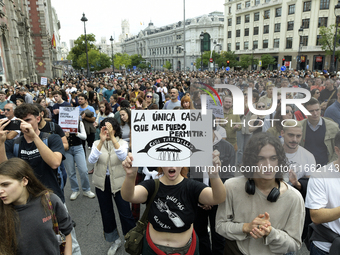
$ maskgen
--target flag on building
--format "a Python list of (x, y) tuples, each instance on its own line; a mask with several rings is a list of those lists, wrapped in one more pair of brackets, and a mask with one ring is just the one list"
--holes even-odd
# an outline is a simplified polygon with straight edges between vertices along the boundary
[(56, 49), (56, 44), (55, 35), (53, 34), (51, 43), (54, 48)]

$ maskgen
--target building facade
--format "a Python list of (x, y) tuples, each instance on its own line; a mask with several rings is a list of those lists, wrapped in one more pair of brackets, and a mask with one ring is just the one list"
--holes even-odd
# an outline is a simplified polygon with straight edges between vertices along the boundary
[(29, 9), (27, 0), (17, 0), (13, 1), (7, 0), (1, 0), (0, 3), (0, 84), (7, 83), (12, 83), (16, 80), (24, 83), (37, 82), (37, 78), (34, 59), (33, 42), (31, 34), (31, 29), (29, 19)]
[(295, 69), (321, 70), (330, 68), (331, 56), (326, 56), (319, 43), (320, 33), (320, 27), (335, 24), (335, 19), (334, 8), (338, 1), (334, 0), (296, 0), (292, 1), (278, 0), (225, 0), (224, 41), (224, 49), (231, 51), (235, 51), (235, 54), (239, 56), (243, 54), (252, 55), (260, 59), (263, 54), (269, 54), (276, 59), (278, 69), (282, 64), (288, 68)]
[[(155, 27), (151, 21), (147, 28), (139, 32), (138, 35), (132, 36), (124, 40), (121, 46), (123, 52), (130, 55), (137, 54), (141, 54), (144, 59), (151, 64), (154, 69), (158, 70), (162, 70), (167, 60), (170, 62), (173, 70), (195, 70), (194, 63), (201, 54), (201, 47), (203, 51), (209, 51), (214, 49), (217, 44), (223, 45), (224, 17), (223, 12), (214, 12), (209, 14), (186, 20), (185, 29), (185, 38), (184, 35), (184, 26), (182, 21), (161, 27)], [(186, 66), (184, 67), (184, 48), (186, 51)], [(199, 35), (203, 32), (204, 34), (203, 44)]]

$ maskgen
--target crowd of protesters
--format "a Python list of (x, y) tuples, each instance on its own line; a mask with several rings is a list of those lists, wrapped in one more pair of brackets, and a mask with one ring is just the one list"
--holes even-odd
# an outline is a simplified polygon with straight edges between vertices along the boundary
[[(33, 183), (40, 182), (57, 195), (52, 197), (54, 206), (65, 204), (64, 187), (68, 176), (72, 192), (70, 200), (75, 200), (80, 194), (80, 186), (85, 197), (98, 199), (102, 219), (105, 240), (112, 243), (107, 255), (113, 255), (122, 244), (117, 228), (113, 207), (113, 199), (117, 206), (124, 235), (130, 230), (140, 218), (140, 203), (148, 202), (155, 188), (154, 179), (160, 178), (161, 186), (149, 213), (149, 224), (144, 242), (143, 254), (277, 254), (293, 254), (301, 249), (303, 241), (312, 254), (337, 254), (340, 249), (334, 239), (340, 236), (340, 201), (338, 188), (340, 181), (335, 172), (339, 172), (340, 154), (340, 79), (336, 74), (302, 71), (285, 71), (174, 72), (133, 72), (118, 76), (108, 73), (89, 78), (81, 74), (69, 73), (62, 78), (51, 79), (47, 85), (15, 83), (11, 85), (3, 84), (0, 91), (0, 196), (3, 201), (0, 206), (0, 216), (6, 215), (6, 205), (14, 205), (15, 210), (25, 210), (17, 205), (33, 204), (31, 196), (40, 197), (46, 190), (43, 185), (36, 191), (26, 190)], [(210, 173), (208, 178), (186, 181), (190, 174), (186, 168), (165, 167), (157, 169), (146, 165), (135, 169), (131, 167), (133, 159), (131, 152), (131, 110), (153, 110), (202, 109), (201, 96), (203, 92), (198, 88), (202, 83), (211, 85), (224, 84), (236, 86), (243, 94), (244, 114), (234, 115), (234, 98), (230, 89), (216, 89), (221, 99), (224, 118), (212, 117), (220, 125), (213, 125), (213, 138), (214, 154), (210, 156), (215, 165), (245, 167), (257, 166), (259, 171), (249, 172), (237, 177), (231, 172), (223, 176)], [(78, 107), (80, 111), (78, 133), (64, 132), (58, 124), (60, 107)], [(162, 202), (170, 193), (189, 208), (182, 212), (168, 204), (168, 210), (184, 220), (182, 227), (172, 224), (167, 215), (159, 213)], [(23, 159), (29, 164), (38, 180), (11, 175), (1, 169), (25, 163), (6, 160), (17, 157)], [(66, 229), (67, 247), (65, 254), (70, 254), (72, 236), (72, 254), (81, 254), (73, 226), (65, 208), (59, 211), (68, 224), (62, 227)], [(8, 194), (5, 185), (15, 185), (25, 190), (24, 197), (6, 201)], [(303, 105), (310, 115), (292, 103), (281, 109), (282, 98), (300, 100), (306, 98), (310, 92), (311, 97)], [(18, 130), (5, 131), (5, 127), (16, 118), (22, 121)], [(20, 238), (11, 244), (22, 255), (26, 246)], [(266, 172), (262, 166), (280, 167), (289, 171)], [(271, 114), (253, 114), (251, 109), (267, 110), (273, 108)], [(89, 174), (93, 174), (92, 180), (95, 187), (95, 193), (91, 192)], [(87, 173), (86, 158), (95, 167)], [(37, 244), (42, 252), (46, 245)], [(15, 254), (6, 246), (7, 254)], [(81, 180), (78, 184), (76, 168)], [(282, 88), (288, 88), (288, 93), (283, 93)], [(25, 212), (20, 217), (28, 217)]]

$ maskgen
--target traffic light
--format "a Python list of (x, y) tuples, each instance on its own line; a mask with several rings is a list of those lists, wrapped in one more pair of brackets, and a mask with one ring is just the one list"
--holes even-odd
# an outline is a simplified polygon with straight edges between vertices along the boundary
[(282, 66), (286, 65), (285, 64), (285, 58), (283, 58), (282, 61)]
[(228, 59), (227, 61), (227, 65), (229, 68), (229, 65), (230, 61)]

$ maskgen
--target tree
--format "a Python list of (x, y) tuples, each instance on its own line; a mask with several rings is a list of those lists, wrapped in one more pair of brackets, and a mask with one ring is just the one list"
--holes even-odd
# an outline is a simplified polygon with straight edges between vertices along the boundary
[(116, 53), (114, 56), (114, 64), (116, 69), (118, 69), (124, 65), (126, 67), (131, 66), (131, 60), (130, 56), (126, 53), (120, 54), (122, 53)]
[[(333, 24), (328, 27), (320, 27), (320, 35), (319, 44), (321, 45), (321, 49), (325, 51), (326, 55), (332, 55), (333, 53), (334, 42), (335, 30), (336, 26)], [(339, 26), (336, 40), (336, 48), (340, 46), (339, 40), (340, 40)], [(340, 50), (336, 50), (335, 53), (336, 58), (338, 59), (340, 56)]]
[(238, 61), (236, 60), (236, 56), (234, 52), (232, 52), (222, 51), (221, 56), (218, 60), (218, 65), (221, 67), (226, 67), (227, 65), (227, 61), (229, 61), (229, 66), (230, 68), (234, 67), (238, 65)]
[[(89, 63), (90, 71), (98, 71), (108, 67), (111, 65), (111, 61), (110, 57), (105, 54), (101, 53), (98, 50), (92, 49), (88, 52)], [(78, 65), (86, 69), (87, 67), (86, 53), (83, 53), (78, 59), (78, 61), (77, 65)]]
[(270, 65), (272, 65), (276, 64), (276, 59), (269, 54), (265, 54), (261, 56), (262, 66), (266, 68)]
[(241, 55), (240, 59), (239, 64), (243, 69), (247, 69), (251, 64), (252, 66), (252, 56), (250, 55)]
[[(67, 57), (68, 60), (72, 60), (72, 67), (75, 69), (87, 68), (87, 64), (80, 66), (79, 63), (83, 63), (82, 61), (78, 62), (79, 57), (83, 54), (86, 54), (86, 52), (85, 35), (80, 35), (74, 42), (74, 46)], [(87, 34), (87, 46), (88, 52), (92, 49), (97, 49), (95, 45), (94, 45), (96, 41), (95, 39), (95, 35), (93, 34)]]
[(169, 68), (170, 70), (172, 66), (170, 62), (168, 61), (167, 60), (164, 66), (164, 68), (169, 70)]

